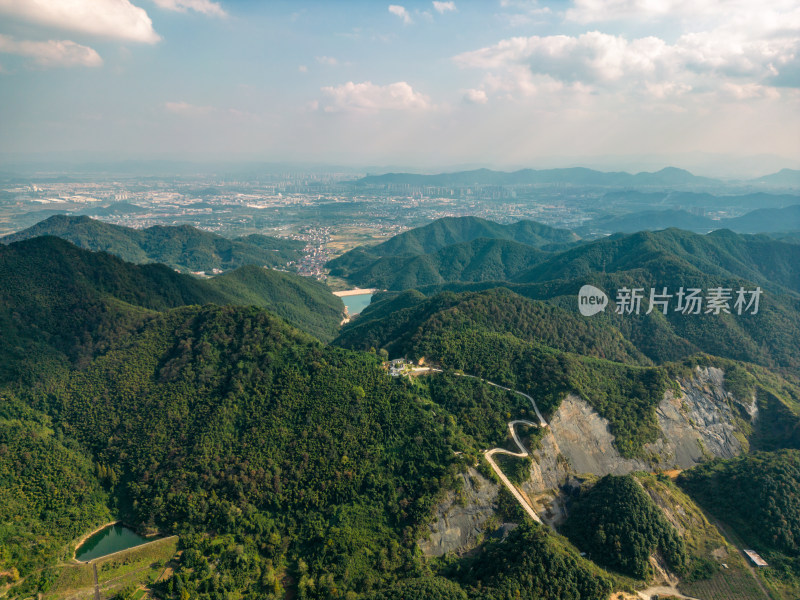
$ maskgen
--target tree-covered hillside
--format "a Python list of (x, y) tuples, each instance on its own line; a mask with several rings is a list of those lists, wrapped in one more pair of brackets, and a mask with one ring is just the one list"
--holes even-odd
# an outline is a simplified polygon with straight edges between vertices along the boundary
[(337, 335), (344, 310), (343, 300), (333, 294), (326, 285), (310, 277), (303, 277), (290, 273), (252, 266), (244, 266), (237, 269), (206, 280), (208, 286), (224, 295), (226, 304), (250, 305), (265, 308), (323, 341), (329, 341)]
[(104, 251), (134, 263), (162, 263), (184, 272), (211, 271), (215, 269), (228, 270), (244, 265), (273, 266), (283, 266), (302, 257), (303, 242), (281, 239), (260, 235), (253, 235), (233, 240), (186, 225), (173, 227), (155, 226), (141, 230), (106, 223), (83, 216), (79, 217), (56, 215), (22, 231), (3, 237), (2, 242), (7, 244), (40, 236), (51, 235), (65, 239), (82, 248), (95, 251)]
[(612, 578), (578, 555), (574, 548), (567, 548), (563, 541), (537, 524), (523, 523), (510, 532), (506, 539), (489, 541), (478, 553), (459, 562), (449, 572), (450, 576), (458, 580), (469, 592), (470, 599), (503, 600), (511, 598), (523, 598), (601, 600), (608, 598), (613, 588)]
[(777, 568), (785, 571), (787, 576), (800, 580), (800, 482), (800, 450), (782, 450), (774, 452), (757, 453), (728, 460), (721, 460), (702, 465), (681, 474), (678, 482), (701, 505), (722, 521), (731, 525), (749, 544), (775, 563)]
[(333, 337), (343, 313), (343, 304), (320, 283), (291, 274), (275, 273), (256, 268), (246, 268), (240, 273), (235, 271), (219, 279), (201, 280), (177, 273), (162, 264), (132, 265), (108, 254), (85, 251), (56, 237), (41, 237), (0, 247), (0, 276), (5, 284), (0, 289), (0, 323), (3, 327), (4, 344), (0, 349), (0, 373), (25, 372), (46, 355), (63, 354), (76, 361), (103, 350), (109, 341), (122, 335), (151, 312), (179, 306), (210, 303), (255, 305), (271, 309), (297, 326), (326, 340)]
[(344, 327), (336, 340), (337, 344), (354, 349), (385, 348), (392, 355), (413, 354), (436, 342), (436, 338), (446, 331), (453, 332), (477, 328), (501, 334), (510, 334), (522, 340), (542, 343), (554, 348), (584, 355), (637, 364), (650, 364), (649, 360), (641, 353), (614, 328), (601, 323), (585, 319), (560, 307), (526, 298), (503, 288), (497, 288), (479, 292), (455, 294), (449, 293), (428, 297), (416, 291), (379, 295), (355, 320)]
[[(475, 217), (449, 217), (436, 220), (427, 225), (410, 230), (373, 247), (358, 247), (329, 262), (332, 275), (348, 278), (361, 285), (373, 285), (370, 281), (388, 281), (391, 268), (412, 269), (415, 273), (414, 278), (387, 284), (373, 284), (396, 289), (407, 287), (440, 281), (496, 279), (504, 274), (508, 278), (541, 255), (532, 249), (552, 250), (565, 248), (579, 240), (578, 236), (567, 230), (557, 229), (531, 221), (524, 221), (503, 225)], [(457, 261), (460, 265), (451, 269), (449, 261)], [(494, 240), (494, 244), (487, 244), (486, 240)], [(377, 260), (381, 263), (370, 269)], [(459, 246), (445, 252), (450, 246)], [(416, 260), (399, 260), (403, 257)], [(461, 274), (466, 279), (458, 279)]]
[(648, 579), (653, 574), (649, 559), (657, 550), (675, 572), (682, 573), (686, 568), (686, 550), (682, 539), (634, 477), (607, 475), (580, 496), (571, 506), (569, 516), (561, 529), (564, 534), (595, 561), (611, 569), (638, 579)]
[(547, 257), (547, 253), (528, 245), (506, 240), (480, 238), (472, 241), (450, 245), (432, 253), (412, 256), (377, 256), (356, 250), (328, 263), (332, 275), (346, 278), (361, 287), (401, 290), (451, 281), (498, 281), (511, 280), (534, 264), (541, 262)]
[[(619, 235), (577, 245), (564, 251), (537, 252), (535, 248), (505, 242), (480, 240), (448, 246), (431, 254), (381, 257), (359, 248), (329, 263), (336, 273), (359, 285), (389, 288), (398, 291), (414, 288), (430, 296), (443, 291), (484, 290), (503, 286), (532, 299), (543, 300), (577, 314), (577, 292), (585, 283), (607, 291), (611, 305), (590, 320), (615, 328), (642, 353), (655, 363), (673, 361), (702, 352), (760, 364), (788, 372), (800, 365), (800, 305), (800, 245), (762, 235), (741, 235), (723, 229), (704, 235), (673, 229), (661, 231)], [(678, 310), (678, 291), (698, 289), (703, 299), (714, 288), (729, 290), (728, 312), (708, 313), (705, 303), (698, 314)], [(619, 289), (641, 289), (642, 299), (637, 314), (620, 314), (614, 309)], [(735, 304), (739, 288), (748, 293), (761, 288), (757, 312), (754, 305), (740, 313)], [(650, 310), (650, 289), (663, 294), (665, 287), (670, 304), (665, 315), (658, 304)], [(425, 229), (420, 228), (401, 235), (411, 237)]]
[[(54, 360), (42, 361), (28, 354), (29, 373), (7, 373), (0, 389), (0, 474), (3, 504), (0, 550), (2, 568), (21, 576), (11, 596), (48, 591), (61, 571), (54, 563), (68, 558), (69, 542), (113, 516), (144, 530), (181, 534), (182, 553), (172, 576), (157, 588), (164, 598), (216, 598), (221, 593), (253, 598), (281, 598), (287, 586), (306, 599), (391, 589), (396, 581), (427, 576), (416, 544), (436, 505), (466, 463), (458, 454), (505, 436), (501, 414), (520, 411), (518, 398), (493, 388), (487, 396), (477, 382), (437, 380), (432, 387), (389, 377), (377, 355), (325, 346), (258, 307), (183, 305), (209, 294), (210, 283), (182, 276), (162, 266), (135, 266), (103, 253), (90, 253), (51, 236), (8, 245), (1, 249), (7, 284), (3, 289), (2, 308), (7, 321), (18, 324), (14, 339), (3, 329), (4, 348), (25, 343), (46, 349)], [(576, 566), (568, 561), (555, 574), (570, 579)], [(457, 582), (438, 586), (458, 591)], [(246, 295), (251, 287), (233, 288)]]
[[(26, 575), (36, 568), (51, 562), (63, 552), (63, 547), (98, 524), (109, 520), (108, 497), (96, 476), (96, 465), (73, 440), (65, 439), (62, 434), (32, 421), (0, 418), (0, 572), (13, 568), (21, 575)], [(4, 404), (12, 401), (0, 392), (0, 401)]]
[[(175, 532), (211, 531), (254, 536), (258, 545), (270, 543), (262, 558), (278, 562), (288, 556), (305, 558), (313, 578), (330, 574), (347, 589), (362, 588), (412, 559), (413, 532), (424, 523), (438, 495), (454, 473), (453, 435), (444, 414), (437, 416), (420, 406), (411, 387), (387, 376), (376, 356), (324, 347), (257, 308), (181, 308), (157, 317), (122, 346), (96, 359), (86, 368), (48, 382), (46, 398), (33, 392), (30, 401), (54, 418), (54, 425), (87, 448), (118, 482), (112, 491), (133, 524)], [(395, 566), (382, 568), (378, 549), (396, 545)]]
[(371, 253), (377, 256), (394, 256), (426, 254), (432, 253), (451, 245), (468, 242), (482, 238), (512, 241), (536, 247), (547, 247), (553, 245), (563, 245), (578, 241), (578, 236), (568, 230), (554, 228), (532, 221), (523, 220), (512, 224), (504, 225), (476, 217), (447, 217), (433, 221), (429, 224), (405, 232), (369, 249)]
[(346, 347), (363, 348), (369, 345), (414, 359), (425, 358), (447, 369), (461, 370), (526, 392), (536, 397), (539, 407), (546, 412), (555, 411), (567, 392), (577, 393), (608, 419), (618, 447), (623, 454), (631, 456), (641, 451), (643, 444), (655, 440), (658, 432), (655, 410), (669, 384), (667, 372), (659, 368), (640, 366), (648, 363), (613, 329), (594, 324), (555, 307), (530, 301), (507, 291), (497, 290), (476, 294), (444, 294), (426, 299), (411, 293), (380, 301), (366, 310), (353, 324), (345, 327), (335, 342)]

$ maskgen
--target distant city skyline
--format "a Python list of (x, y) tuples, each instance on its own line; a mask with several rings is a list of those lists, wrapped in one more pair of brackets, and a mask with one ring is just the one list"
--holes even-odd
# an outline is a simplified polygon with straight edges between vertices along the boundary
[(0, 0), (0, 158), (7, 163), (43, 160), (70, 162), (130, 160), (247, 161), (403, 168), (426, 172), (483, 166), (500, 169), (587, 166), (604, 170), (657, 170), (669, 164), (709, 176), (754, 176), (800, 165), (800, 5), (791, 0), (760, 2), (740, 0), (610, 0), (462, 2), (273, 2), (193, 0)]

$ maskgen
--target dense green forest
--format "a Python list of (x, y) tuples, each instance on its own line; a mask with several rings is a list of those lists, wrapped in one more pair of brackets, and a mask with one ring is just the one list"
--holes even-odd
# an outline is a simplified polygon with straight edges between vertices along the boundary
[(469, 598), (492, 600), (504, 600), (508, 598), (537, 598), (549, 600), (606, 600), (612, 591), (613, 583), (612, 579), (587, 560), (580, 557), (574, 548), (567, 547), (562, 540), (541, 526), (525, 522), (512, 530), (504, 540), (495, 539), (485, 544), (477, 554), (459, 561), (447, 571), (448, 575), (461, 583), (469, 592)]
[[(74, 441), (42, 425), (26, 420), (0, 418), (0, 572), (13, 567), (20, 575), (26, 575), (39, 566), (51, 562), (62, 553), (64, 546), (90, 529), (99, 522), (109, 521), (108, 495), (97, 478), (95, 464)], [(0, 395), (0, 402), (6, 404), (12, 400)]]
[(651, 364), (649, 360), (614, 328), (603, 323), (583, 318), (568, 310), (539, 301), (533, 301), (503, 288), (497, 288), (480, 292), (455, 294), (448, 293), (427, 297), (416, 291), (380, 295), (351, 323), (342, 329), (336, 343), (346, 347), (367, 350), (371, 347), (385, 348), (393, 355), (403, 355), (434, 343), (441, 332), (479, 329), (500, 334), (508, 334), (525, 341), (542, 343), (556, 349), (632, 364)]
[[(475, 294), (444, 294), (427, 299), (413, 293), (380, 301), (374, 307), (370, 306), (352, 326), (345, 327), (334, 343), (359, 349), (369, 345), (413, 358), (425, 357), (447, 369), (460, 370), (528, 393), (536, 398), (540, 409), (548, 413), (555, 411), (565, 395), (570, 392), (577, 393), (608, 419), (618, 449), (626, 456), (635, 456), (645, 443), (654, 441), (659, 433), (655, 410), (669, 384), (668, 372), (664, 369), (640, 366), (635, 358), (642, 356), (614, 330), (574, 316), (565, 310), (528, 300), (501, 289)], [(622, 363), (596, 357), (609, 355)]]
[(155, 226), (140, 230), (106, 223), (83, 216), (55, 215), (27, 229), (4, 237), (1, 241), (5, 244), (47, 235), (59, 237), (87, 250), (107, 252), (133, 263), (161, 263), (184, 272), (210, 272), (215, 269), (227, 270), (246, 265), (271, 266), (284, 267), (288, 262), (299, 260), (302, 256), (304, 242), (276, 238), (260, 235), (252, 235), (233, 240), (186, 225), (178, 226)]
[(266, 308), (291, 323), (323, 341), (330, 341), (337, 335), (343, 315), (344, 307), (342, 300), (333, 294), (325, 284), (310, 277), (302, 277), (294, 274), (252, 266), (244, 266), (207, 280), (209, 287), (218, 291), (225, 296), (225, 304), (251, 305)]
[(657, 550), (675, 572), (682, 573), (686, 570), (687, 557), (684, 542), (653, 501), (632, 475), (622, 476), (607, 475), (576, 499), (570, 507), (569, 516), (561, 530), (581, 550), (587, 553), (592, 560), (615, 571), (646, 581), (653, 573), (648, 559)]
[[(293, 564), (302, 556), (308, 566), (307, 577), (317, 582), (333, 578), (339, 588), (365, 590), (415, 564), (414, 542), (433, 505), (458, 469), (452, 448), (456, 431), (446, 414), (427, 410), (406, 382), (387, 377), (376, 356), (324, 346), (257, 308), (185, 308), (169, 311), (153, 319), (126, 340), (79, 370), (53, 372), (36, 387), (24, 389), (23, 401), (49, 415), (60, 434), (78, 442), (91, 453), (121, 513), (144, 529), (186, 533), (210, 531), (248, 537), (258, 552), (254, 560)], [(192, 571), (193, 585), (201, 586), (200, 571)], [(396, 548), (391, 558), (382, 557), (381, 549)]]
[(678, 483), (702, 506), (708, 509), (713, 515), (731, 526), (747, 543), (765, 556), (775, 569), (796, 582), (800, 581), (800, 500), (800, 451), (792, 449), (758, 453), (727, 460), (718, 460), (694, 468), (681, 474)]
[[(333, 272), (359, 285), (382, 287), (400, 291), (413, 287), (429, 297), (444, 291), (480, 291), (502, 286), (531, 299), (545, 301), (577, 315), (576, 294), (587, 283), (608, 291), (612, 306), (591, 320), (612, 328), (654, 363), (665, 363), (703, 352), (791, 372), (800, 366), (800, 279), (800, 246), (763, 235), (742, 235), (723, 229), (704, 235), (673, 229), (663, 231), (616, 235), (564, 249), (549, 248), (549, 252), (517, 242), (510, 244), (501, 237), (434, 247), (433, 253), (425, 253), (379, 256), (374, 249), (356, 249), (329, 263)], [(681, 287), (705, 290), (717, 287), (752, 290), (759, 286), (763, 289), (757, 314), (683, 314), (676, 310), (675, 294)], [(613, 310), (616, 291), (625, 287), (645, 289), (640, 314), (618, 314)], [(665, 316), (658, 308), (647, 315), (650, 288), (661, 290), (665, 287), (672, 296), (672, 308)], [(401, 234), (412, 240), (423, 236), (424, 227)], [(482, 233), (491, 238), (492, 228), (484, 228)], [(410, 250), (419, 245), (402, 245)]]
[[(545, 260), (548, 254), (534, 247), (512, 241), (484, 238), (480, 238), (472, 241), (451, 245), (429, 254), (374, 257), (370, 254), (354, 251), (329, 263), (332, 275), (346, 278), (361, 287), (400, 290), (452, 281), (502, 281), (511, 280), (534, 265)], [(345, 267), (345, 261), (350, 261)]]
[[(630, 582), (598, 567), (639, 579), (649, 576), (649, 556), (657, 550), (675, 571), (692, 579), (713, 576), (711, 550), (686, 534), (689, 552), (658, 506), (633, 477), (606, 477), (586, 487), (569, 506), (564, 538), (530, 521), (503, 485), (492, 502), (491, 524), (468, 555), (425, 558), (417, 542), (441, 515), (436, 511), (447, 497), (460, 502), (467, 470), (476, 467), (487, 477), (482, 451), (509, 445), (508, 421), (535, 418), (527, 399), (461, 374), (473, 374), (533, 395), (545, 414), (552, 414), (567, 393), (577, 393), (607, 419), (616, 446), (625, 457), (644, 456), (642, 447), (660, 434), (655, 409), (678, 377), (688, 377), (697, 365), (718, 367), (725, 372), (725, 387), (738, 399), (756, 398), (759, 419), (742, 426), (751, 448), (775, 451), (710, 463), (683, 473), (679, 485), (766, 556), (784, 582), (797, 580), (799, 455), (781, 448), (800, 447), (800, 396), (789, 369), (795, 356), (795, 264), (760, 264), (784, 251), (765, 238), (744, 241), (672, 232), (614, 238), (561, 251), (562, 233), (528, 224), (501, 227), (494, 241), (477, 236), (492, 223), (441, 224), (388, 246), (387, 254), (415, 246), (444, 255), (462, 247), (513, 248), (527, 235), (531, 257), (551, 280), (498, 285), (475, 278), (475, 290), (455, 292), (434, 287), (381, 294), (353, 323), (339, 329), (342, 302), (318, 282), (249, 265), (203, 281), (158, 264), (132, 265), (106, 252), (89, 252), (51, 235), (0, 246), (0, 517), (0, 586), (13, 579), (12, 598), (29, 597), (57, 586), (76, 539), (104, 522), (120, 518), (143, 533), (178, 534), (179, 551), (169, 575), (152, 590), (162, 599), (274, 598), (375, 600), (414, 599), (603, 598)], [(589, 319), (576, 315), (573, 285), (588, 273), (601, 285), (671, 274), (656, 267), (667, 253), (681, 272), (706, 283), (735, 272), (753, 282), (762, 277), (776, 301), (763, 305), (764, 320), (745, 326), (731, 319), (682, 325), (657, 313), (641, 320), (604, 315)], [(390, 378), (382, 361), (387, 357), (424, 358), (444, 371), (423, 377)], [(531, 459), (498, 458), (506, 475), (519, 484), (530, 475)], [(760, 363), (784, 368), (783, 378), (766, 367), (734, 361), (759, 339)], [(518, 428), (525, 445), (535, 448), (548, 430)], [(725, 358), (695, 353), (713, 342)], [(481, 265), (453, 265), (460, 276)], [(666, 495), (654, 478), (649, 487)]]
[(84, 251), (56, 237), (41, 237), (0, 247), (0, 276), (5, 284), (0, 289), (0, 319), (4, 342), (0, 348), (0, 376), (34, 372), (40, 363), (67, 357), (77, 363), (103, 350), (114, 340), (123, 336), (154, 311), (181, 306), (206, 303), (255, 305), (273, 310), (293, 324), (325, 340), (332, 338), (343, 313), (343, 304), (320, 283), (293, 275), (249, 267), (226, 274), (219, 279), (202, 280), (179, 274), (163, 265), (133, 265), (108, 254)]

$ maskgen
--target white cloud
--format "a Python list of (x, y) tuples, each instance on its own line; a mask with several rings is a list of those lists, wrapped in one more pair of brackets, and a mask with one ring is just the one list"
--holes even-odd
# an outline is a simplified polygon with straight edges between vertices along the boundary
[(372, 112), (384, 110), (400, 111), (407, 110), (424, 110), (432, 108), (430, 100), (426, 95), (416, 91), (406, 82), (398, 82), (381, 86), (368, 81), (361, 83), (348, 82), (335, 87), (331, 86), (321, 88), (326, 100), (319, 105), (325, 112), (356, 111), (367, 111)]
[(411, 24), (413, 21), (410, 14), (404, 6), (398, 5), (389, 5), (388, 9), (390, 13), (391, 13), (399, 17), (403, 20), (404, 24)]
[(335, 57), (323, 56), (316, 57), (316, 61), (320, 64), (328, 66), (336, 66), (340, 63)]
[(184, 101), (177, 102), (166, 102), (164, 105), (167, 111), (179, 115), (193, 117), (205, 115), (209, 113), (213, 110), (213, 107), (207, 106), (200, 106), (191, 104)]
[(518, 90), (525, 91), (527, 82), (534, 76), (546, 76), (569, 85), (576, 84), (610, 90), (650, 90), (658, 97), (670, 93), (682, 94), (693, 89), (699, 91), (719, 90), (724, 82), (731, 80), (738, 85), (751, 83), (763, 85), (778, 77), (783, 69), (790, 69), (800, 53), (800, 39), (774, 37), (767, 39), (747, 40), (730, 32), (720, 31), (684, 34), (671, 44), (653, 36), (629, 40), (623, 37), (594, 31), (575, 36), (560, 35), (509, 38), (491, 46), (456, 56), (454, 61), (461, 66), (485, 69), (494, 79), (518, 79)]
[(485, 104), (488, 102), (488, 98), (486, 92), (480, 89), (470, 89), (465, 92), (464, 97), (464, 101), (471, 104)]
[(305, 65), (299, 65), (298, 67), (298, 71), (302, 73), (307, 73), (308, 71), (308, 67)]
[(674, 21), (693, 21), (709, 18), (718, 23), (746, 16), (748, 21), (754, 18), (756, 22), (760, 21), (771, 13), (789, 13), (797, 10), (797, 3), (793, 0), (772, 0), (762, 3), (755, 3), (750, 0), (574, 0), (574, 6), (566, 11), (565, 16), (568, 20), (584, 23), (629, 20), (659, 20), (664, 19)]
[(27, 40), (16, 40), (11, 37), (0, 34), (0, 52), (33, 58), (36, 65), (44, 67), (69, 67), (76, 66), (99, 67), (104, 63), (98, 53), (93, 49), (68, 40), (31, 41)]
[(440, 1), (434, 0), (432, 3), (434, 8), (438, 13), (442, 14), (449, 11), (457, 11), (456, 6), (454, 1)]
[(164, 9), (180, 12), (184, 12), (191, 10), (210, 16), (224, 17), (228, 16), (226, 12), (219, 3), (208, 0), (153, 0), (157, 5)]
[(153, 29), (151, 19), (143, 9), (133, 5), (127, 0), (0, 0), (0, 13), (39, 25), (98, 36), (137, 42), (156, 43), (160, 38)]

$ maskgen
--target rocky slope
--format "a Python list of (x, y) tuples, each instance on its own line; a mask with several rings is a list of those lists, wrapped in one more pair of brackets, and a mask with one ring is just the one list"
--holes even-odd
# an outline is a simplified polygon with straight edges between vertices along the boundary
[[(678, 380), (681, 395), (668, 391), (656, 411), (662, 434), (657, 441), (644, 447), (648, 459), (629, 459), (622, 457), (613, 444), (614, 436), (610, 433), (607, 420), (602, 417), (585, 401), (574, 395), (567, 396), (550, 420), (549, 430), (533, 453), (530, 477), (520, 488), (538, 509), (539, 513), (546, 522), (557, 524), (564, 518), (564, 500), (586, 475), (626, 474), (631, 472), (689, 468), (711, 457), (733, 457), (747, 450), (747, 438), (751, 424), (759, 417), (755, 397), (742, 403), (724, 388), (724, 371), (713, 367), (697, 367), (690, 377)], [(459, 504), (453, 494), (441, 504), (429, 539), (419, 542), (422, 549), (427, 555), (440, 555), (449, 551), (462, 552), (474, 546), (486, 523), (493, 513), (497, 487), (472, 471), (465, 479), (463, 498)], [(476, 490), (471, 482), (481, 480), (480, 489)]]

